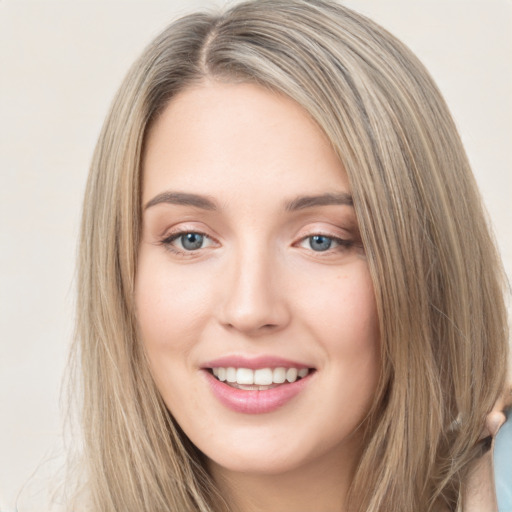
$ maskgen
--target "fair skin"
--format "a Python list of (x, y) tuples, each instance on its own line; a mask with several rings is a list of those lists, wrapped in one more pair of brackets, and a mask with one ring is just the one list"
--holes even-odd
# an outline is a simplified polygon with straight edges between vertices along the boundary
[[(373, 289), (352, 203), (347, 175), (325, 136), (300, 106), (289, 99), (252, 84), (231, 84), (208, 81), (185, 90), (173, 99), (150, 130), (143, 162), (143, 225), (136, 280), (137, 318), (155, 381), (169, 410), (194, 444), (206, 455), (209, 469), (224, 495), (240, 511), (339, 512), (361, 451), (361, 426), (371, 405), (379, 377), (380, 359), (378, 323)], [(247, 367), (272, 374), (290, 370), (292, 382), (259, 385), (220, 382), (224, 366)], [(293, 383), (295, 370), (302, 371), (303, 379)]]

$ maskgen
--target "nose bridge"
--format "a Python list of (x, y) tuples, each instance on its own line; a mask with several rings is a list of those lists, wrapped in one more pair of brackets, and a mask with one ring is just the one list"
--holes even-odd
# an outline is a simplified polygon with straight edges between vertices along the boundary
[(279, 265), (278, 259), (266, 244), (259, 243), (254, 239), (239, 246), (233, 253), (229, 263), (229, 270), (226, 276), (228, 284), (223, 306), (223, 323), (227, 326), (248, 334), (254, 334), (272, 329), (276, 329), (285, 325), (287, 321), (287, 310), (284, 297), (278, 283)]

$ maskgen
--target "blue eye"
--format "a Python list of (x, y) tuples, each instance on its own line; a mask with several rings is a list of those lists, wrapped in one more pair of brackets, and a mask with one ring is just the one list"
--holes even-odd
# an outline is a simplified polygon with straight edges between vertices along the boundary
[(314, 235), (306, 236), (300, 240), (299, 246), (305, 249), (312, 250), (313, 252), (331, 254), (350, 249), (354, 246), (354, 241), (350, 240), (342, 239), (338, 237), (321, 234), (316, 234)]
[(204, 234), (198, 232), (188, 231), (184, 231), (175, 233), (162, 240), (162, 244), (174, 252), (182, 254), (185, 253), (190, 253), (211, 246), (213, 242), (211, 238)]
[(180, 241), (183, 248), (188, 251), (191, 251), (199, 249), (203, 246), (204, 240), (204, 235), (197, 233), (189, 232), (191, 233), (186, 233), (182, 234), (178, 237)]
[(319, 252), (326, 251), (332, 247), (333, 239), (329, 237), (321, 235), (316, 235), (308, 237), (309, 243), (310, 248), (315, 251)]

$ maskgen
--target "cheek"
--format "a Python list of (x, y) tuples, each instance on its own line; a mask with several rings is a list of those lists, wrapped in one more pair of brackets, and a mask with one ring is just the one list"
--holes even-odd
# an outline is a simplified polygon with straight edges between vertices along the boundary
[[(168, 265), (143, 260), (139, 262), (135, 297), (140, 335), (148, 358), (152, 375), (165, 403), (169, 410), (178, 412), (183, 410), (197, 418), (202, 418), (200, 412), (201, 408), (197, 401), (199, 394), (196, 389), (197, 381), (190, 382), (190, 373), (193, 368), (193, 352), (198, 343), (207, 315), (208, 306), (205, 300), (203, 287), (194, 285), (194, 280), (175, 269), (171, 272)], [(186, 393), (177, 393), (176, 389), (182, 389), (184, 382), (188, 382)]]
[(163, 349), (179, 352), (187, 349), (193, 339), (193, 335), (199, 328), (209, 306), (207, 287), (202, 285), (195, 275), (175, 269), (171, 269), (169, 263), (155, 258), (147, 259), (142, 257), (139, 263), (136, 285), (136, 297), (137, 317), (142, 337), (148, 351)]
[(186, 396), (171, 391), (180, 387), (186, 380), (192, 366), (191, 353), (196, 346), (207, 317), (208, 303), (205, 299), (205, 287), (197, 285), (196, 278), (189, 273), (171, 267), (165, 256), (161, 258), (143, 254), (139, 258), (138, 270), (136, 279), (135, 296), (139, 332), (147, 354), (154, 379), (169, 409), (179, 409), (183, 407), (182, 398), (186, 403), (186, 407), (191, 408), (195, 407), (194, 400), (195, 394), (193, 384), (189, 384)]
[(378, 350), (379, 335), (378, 318), (373, 287), (366, 262), (362, 260), (349, 265), (343, 272), (331, 273), (324, 276), (318, 276), (315, 282), (304, 283), (302, 287), (296, 286), (296, 290), (313, 290), (311, 293), (301, 293), (301, 308), (304, 317), (309, 319), (311, 328), (315, 329), (316, 338), (329, 346), (326, 349), (331, 353), (340, 351), (357, 354), (367, 351), (372, 352)]
[(346, 267), (345, 271), (317, 281), (317, 292), (303, 298), (302, 315), (308, 319), (308, 328), (322, 348), (326, 373), (337, 390), (337, 400), (346, 401), (343, 409), (349, 403), (361, 412), (368, 408), (373, 398), (373, 394), (380, 374), (381, 361), (379, 324), (373, 287), (365, 260)]
[[(346, 416), (350, 416), (356, 424), (362, 421), (372, 406), (381, 371), (381, 354), (379, 325), (373, 287), (367, 271), (347, 278), (337, 280), (343, 291), (337, 298), (329, 303), (328, 311), (324, 313), (324, 322), (328, 321), (327, 316), (331, 319), (329, 333), (324, 339), (324, 348), (330, 355), (329, 374), (336, 390), (335, 397), (338, 421), (343, 422)], [(354, 423), (349, 427), (354, 429)]]
[(336, 340), (337, 353), (348, 361), (348, 365), (353, 365), (352, 370), (355, 374), (359, 371), (368, 378), (368, 383), (375, 383), (380, 365), (380, 340), (379, 325), (373, 287), (366, 266), (362, 271), (352, 276), (338, 281), (344, 291), (339, 296), (338, 300), (332, 302), (331, 311), (333, 317), (337, 309), (339, 320), (333, 328), (330, 340)]

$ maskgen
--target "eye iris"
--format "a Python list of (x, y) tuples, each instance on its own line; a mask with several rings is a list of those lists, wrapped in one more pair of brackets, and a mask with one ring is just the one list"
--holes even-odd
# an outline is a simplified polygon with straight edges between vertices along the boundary
[(328, 237), (320, 235), (316, 235), (311, 237), (309, 243), (311, 248), (316, 251), (324, 251), (328, 250), (331, 246), (332, 245), (332, 241), (333, 240)]
[(184, 249), (189, 250), (195, 250), (201, 248), (202, 244), (203, 244), (204, 236), (200, 234), (196, 233), (188, 233), (181, 236), (181, 242)]

